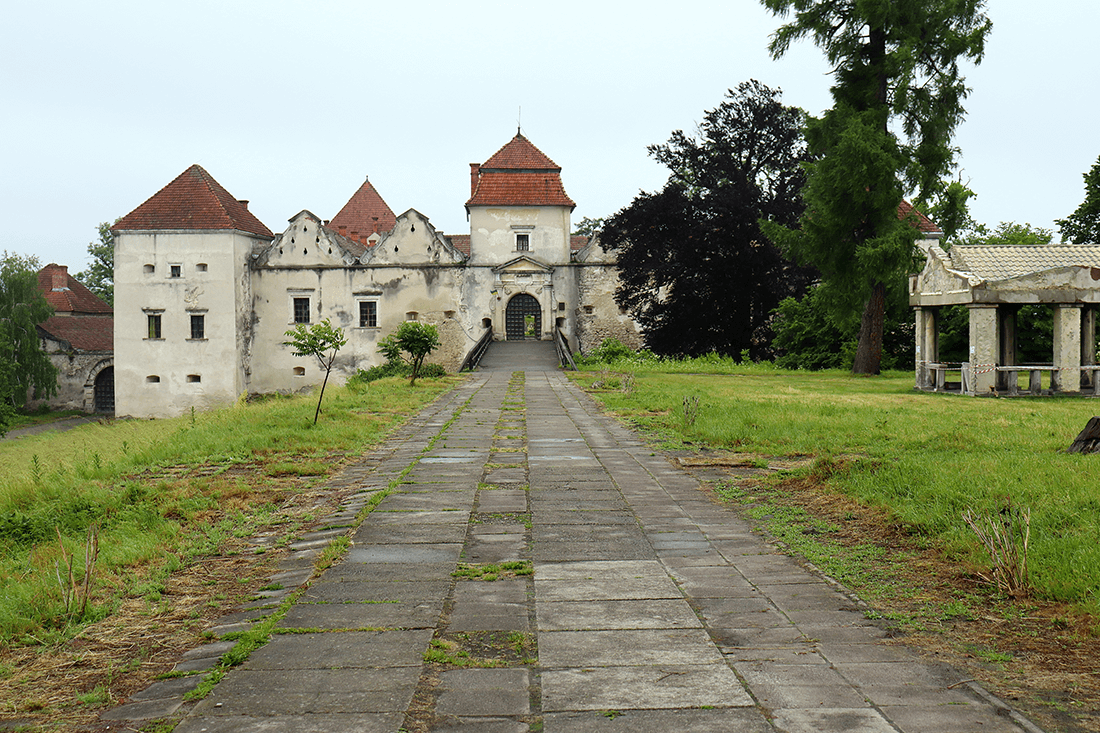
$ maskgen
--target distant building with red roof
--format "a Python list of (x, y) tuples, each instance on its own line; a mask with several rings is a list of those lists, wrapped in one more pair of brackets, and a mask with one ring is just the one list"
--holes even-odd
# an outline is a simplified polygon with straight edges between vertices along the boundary
[(51, 263), (38, 272), (39, 289), (56, 313), (37, 327), (44, 349), (58, 371), (58, 393), (45, 402), (53, 409), (68, 409), (111, 414), (114, 410), (113, 357), (113, 313), (111, 307), (68, 273), (67, 267)]

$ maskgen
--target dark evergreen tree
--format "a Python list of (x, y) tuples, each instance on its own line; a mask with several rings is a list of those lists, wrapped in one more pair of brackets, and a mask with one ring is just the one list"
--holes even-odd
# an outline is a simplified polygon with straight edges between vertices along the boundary
[(912, 190), (927, 201), (955, 159), (951, 138), (964, 113), (962, 102), (968, 92), (958, 65), (961, 57), (980, 62), (990, 25), (982, 10), (985, 0), (761, 0), (776, 15), (795, 17), (774, 34), (770, 49), (779, 58), (798, 39), (810, 36), (834, 66), (833, 107), (807, 125), (809, 149), (819, 160), (809, 166), (806, 194), (807, 209), (799, 229), (767, 227), (768, 235), (801, 262), (819, 267), (824, 281), (818, 298), (841, 327), (860, 318), (860, 338), (853, 366), (854, 373), (878, 373), (881, 363), (887, 293), (912, 265), (915, 230), (895, 216), (905, 190)]
[(631, 204), (606, 220), (600, 236), (603, 246), (617, 254), (622, 283), (616, 299), (641, 323), (647, 347), (660, 354), (696, 355), (713, 351), (738, 357), (747, 350), (753, 358), (770, 358), (770, 313), (783, 298), (803, 292), (816, 273), (808, 268), (795, 268), (759, 231), (761, 218), (793, 226), (802, 212), (800, 192), (804, 176), (800, 165), (807, 159), (801, 133), (805, 114), (781, 103), (780, 93), (754, 80), (730, 90), (722, 104), (706, 113), (695, 138), (677, 130), (666, 144), (649, 147), (650, 154), (670, 169), (670, 178), (661, 192), (639, 194)]

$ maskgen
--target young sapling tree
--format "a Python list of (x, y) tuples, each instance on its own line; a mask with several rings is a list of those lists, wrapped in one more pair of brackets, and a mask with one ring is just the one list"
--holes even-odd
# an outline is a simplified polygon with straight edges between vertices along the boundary
[(295, 357), (314, 357), (325, 371), (325, 375), (320, 392), (314, 420), (316, 426), (325, 388), (335, 360), (340, 350), (346, 343), (346, 338), (341, 328), (333, 326), (327, 317), (322, 322), (308, 326), (299, 324), (284, 333), (291, 339), (282, 343), (291, 347)]

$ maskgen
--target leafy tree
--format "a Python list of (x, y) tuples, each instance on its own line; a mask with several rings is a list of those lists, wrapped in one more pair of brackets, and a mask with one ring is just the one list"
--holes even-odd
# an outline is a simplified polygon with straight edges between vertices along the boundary
[(310, 325), (299, 324), (284, 333), (291, 339), (282, 344), (292, 347), (292, 354), (299, 357), (314, 357), (325, 371), (325, 375), (320, 392), (314, 420), (316, 426), (325, 388), (336, 358), (340, 350), (346, 343), (346, 338), (341, 328), (332, 326), (330, 320), (326, 318), (322, 322)]
[(57, 371), (44, 350), (36, 327), (53, 315), (53, 310), (39, 289), (37, 272), (40, 268), (37, 259), (4, 251), (0, 257), (0, 402), (4, 407), (0, 412), (0, 420), (4, 425), (14, 411), (24, 406), (29, 394), (37, 398), (51, 396), (57, 392)]
[(804, 116), (801, 110), (781, 104), (779, 91), (750, 80), (729, 91), (720, 106), (706, 112), (695, 137), (676, 130), (666, 144), (649, 146), (649, 154), (670, 169), (669, 180), (660, 192), (639, 194), (631, 204), (608, 219), (600, 235), (604, 247), (617, 253), (621, 284), (615, 299), (641, 323), (647, 347), (660, 354), (697, 355), (714, 351), (738, 358), (747, 349), (754, 359), (770, 357), (770, 311), (785, 297), (802, 293), (814, 275), (811, 270), (794, 268), (760, 232), (761, 218), (793, 226), (801, 213), (802, 164), (807, 157), (801, 132)]
[(87, 250), (92, 259), (86, 271), (79, 272), (75, 277), (93, 292), (107, 303), (113, 307), (114, 234), (111, 230), (112, 223), (103, 222), (98, 225), (98, 240), (89, 243)]
[(1066, 219), (1056, 220), (1063, 242), (1077, 244), (1100, 243), (1100, 156), (1088, 173), (1084, 174), (1086, 196), (1084, 202)]
[(420, 374), (425, 357), (441, 345), (436, 327), (434, 325), (422, 323), (417, 321), (404, 321), (395, 333), (395, 340), (402, 350), (409, 353), (412, 368), (410, 381), (410, 385), (414, 385)]
[(573, 234), (586, 236), (590, 237), (603, 227), (605, 220), (603, 217), (592, 218), (588, 217), (584, 217), (581, 221), (574, 226)]
[(793, 42), (809, 35), (834, 66), (833, 107), (806, 125), (809, 150), (819, 159), (807, 165), (806, 210), (798, 230), (770, 225), (764, 231), (800, 262), (818, 267), (824, 280), (819, 298), (840, 326), (860, 318), (860, 338), (852, 372), (877, 374), (881, 365), (887, 295), (891, 282), (902, 280), (913, 263), (914, 228), (895, 216), (905, 190), (917, 190), (919, 199), (929, 200), (944, 173), (952, 167), (956, 151), (949, 142), (964, 113), (962, 103), (968, 92), (958, 65), (961, 58), (980, 62), (991, 23), (982, 11), (984, 0), (761, 0), (775, 15), (795, 17), (774, 34), (769, 48), (775, 58), (783, 55)]

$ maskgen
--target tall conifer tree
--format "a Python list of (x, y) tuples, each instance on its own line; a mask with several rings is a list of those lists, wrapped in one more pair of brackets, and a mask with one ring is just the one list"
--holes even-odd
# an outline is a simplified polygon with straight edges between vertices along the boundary
[(985, 0), (761, 0), (775, 15), (794, 17), (774, 34), (769, 48), (775, 58), (783, 55), (794, 41), (810, 36), (834, 66), (833, 107), (807, 124), (807, 141), (816, 160), (807, 166), (806, 209), (798, 230), (766, 225), (766, 233), (802, 263), (815, 265), (823, 274), (822, 298), (838, 323), (850, 322), (862, 312), (859, 344), (852, 372), (877, 373), (881, 364), (883, 321), (888, 287), (901, 280), (912, 261), (915, 228), (897, 219), (898, 206), (906, 190), (926, 199), (956, 160), (951, 138), (964, 113), (962, 103), (968, 93), (958, 62), (963, 59), (980, 62), (991, 23), (983, 12)]

